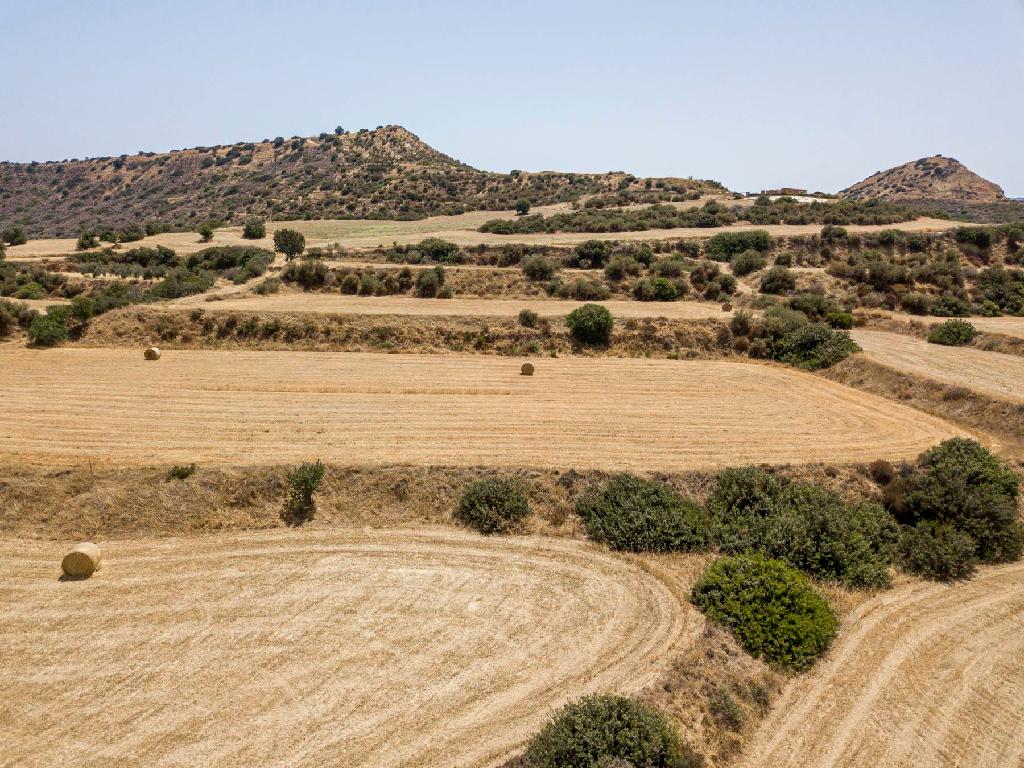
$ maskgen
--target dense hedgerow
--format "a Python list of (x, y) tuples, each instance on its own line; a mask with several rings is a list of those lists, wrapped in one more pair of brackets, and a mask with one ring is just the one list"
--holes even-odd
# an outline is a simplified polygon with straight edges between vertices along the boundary
[(977, 329), (970, 323), (964, 320), (956, 319), (951, 319), (934, 326), (929, 332), (927, 338), (928, 342), (948, 346), (963, 346), (971, 343), (978, 334)]
[(619, 765), (641, 768), (681, 768), (684, 751), (677, 735), (665, 717), (648, 705), (630, 698), (613, 695), (592, 695), (571, 703), (559, 710), (529, 744), (523, 759), (525, 768), (608, 768)]
[(454, 515), (457, 521), (472, 528), (485, 535), (518, 531), (531, 512), (525, 490), (519, 481), (495, 477), (483, 479), (469, 484), (464, 490)]
[(704, 252), (709, 258), (719, 261), (727, 261), (734, 255), (750, 250), (763, 253), (770, 250), (772, 243), (772, 239), (768, 232), (763, 230), (748, 230), (740, 232), (724, 232), (715, 235), (708, 240), (704, 247)]
[(773, 664), (792, 669), (806, 669), (828, 648), (838, 629), (838, 621), (827, 600), (816, 591), (807, 577), (782, 561), (766, 558), (758, 553), (721, 558), (712, 563), (693, 587), (691, 601), (710, 618), (727, 627), (748, 652)]
[(878, 504), (864, 501), (849, 505), (836, 494), (814, 485), (794, 483), (754, 467), (727, 469), (720, 473), (707, 504), (719, 548), (728, 553), (755, 551), (769, 557), (781, 559), (811, 576), (855, 588), (881, 587), (890, 584), (888, 571), (899, 536), (898, 526), (890, 514)]
[(300, 261), (292, 260), (287, 263), (280, 273), (280, 279), (285, 282), (294, 283), (306, 290), (313, 290), (324, 287), (327, 283), (329, 278), (329, 271), (327, 267), (322, 261), (313, 259), (304, 259)]
[(625, 474), (613, 478), (598, 488), (588, 491), (576, 500), (576, 510), (590, 538), (606, 544), (615, 550), (666, 552), (705, 549), (711, 544), (712, 532), (708, 515), (697, 505), (682, 497), (667, 485)]
[(614, 320), (609, 310), (602, 306), (594, 304), (586, 304), (573, 310), (565, 319), (573, 339), (582, 344), (591, 345), (608, 345), (614, 325)]

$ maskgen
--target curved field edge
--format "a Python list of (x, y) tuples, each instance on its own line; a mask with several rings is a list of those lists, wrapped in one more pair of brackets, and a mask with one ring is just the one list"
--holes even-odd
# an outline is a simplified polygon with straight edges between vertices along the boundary
[(829, 765), (838, 768), (909, 767), (947, 765), (976, 768), (1019, 766), (1024, 758), (1020, 729), (1024, 718), (1024, 581), (1024, 563), (982, 569), (972, 581), (950, 585), (914, 582), (884, 593), (858, 607), (844, 620), (844, 628), (828, 657), (810, 673), (789, 683), (745, 753), (744, 768), (767, 765), (795, 768)]
[(452, 762), (465, 766), (489, 766), (507, 757), (535, 731), (554, 707), (589, 691), (637, 692), (653, 680), (678, 648), (691, 643), (701, 623), (671, 578), (580, 542), (530, 538), (495, 539), (444, 531), (318, 531), (106, 542), (102, 569), (88, 582), (61, 582), (56, 577), (62, 547), (54, 542), (8, 541), (0, 544), (9, 571), (0, 591), (5, 608), (0, 658), (8, 674), (2, 707), (9, 738), (0, 749), (2, 762), (28, 766), (79, 764), (202, 762), (207, 765), (238, 766), (267, 761), (292, 765), (407, 766)]

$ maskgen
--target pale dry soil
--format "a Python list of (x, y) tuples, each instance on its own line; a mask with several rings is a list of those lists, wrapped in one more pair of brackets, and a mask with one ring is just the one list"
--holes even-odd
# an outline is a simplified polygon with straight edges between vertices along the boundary
[(675, 649), (693, 640), (702, 621), (658, 564), (645, 565), (579, 542), (528, 537), (491, 537), (443, 531), (342, 531), (334, 529), (176, 539), (103, 542), (103, 567), (88, 581), (58, 581), (61, 542), (0, 542), (6, 575), (1, 585), (0, 665), (4, 670), (4, 695), (0, 701), (0, 764), (25, 768), (134, 766), (163, 767), (332, 766), (378, 768), (496, 765), (532, 735), (557, 706), (590, 691), (634, 693), (651, 681)]
[(1024, 562), (982, 570), (971, 582), (951, 585), (915, 582), (881, 594), (848, 615), (833, 650), (812, 672), (791, 681), (747, 750), (744, 768), (937, 768), (1017, 768), (1024, 764)]
[(545, 467), (610, 470), (679, 471), (751, 463), (852, 463), (877, 459), (902, 460), (962, 431), (948, 423), (885, 399), (788, 368), (751, 362), (598, 358), (534, 358), (536, 375), (520, 376), (520, 359), (465, 355), (438, 356), (361, 353), (167, 350), (157, 363), (143, 360), (142, 350), (66, 348), (44, 351), (24, 349), (0, 351), (0, 377), (6, 385), (0, 404), (0, 452), (13, 460), (44, 463), (93, 461), (137, 465), (197, 462), (216, 465), (271, 464), (316, 459), (347, 466), (404, 463), (418, 465)]
[[(122, 248), (163, 245), (185, 255), (213, 245), (252, 245), (273, 248), (272, 235), (275, 230), (285, 228), (298, 230), (305, 235), (307, 247), (322, 247), (336, 243), (345, 248), (366, 249), (416, 243), (427, 237), (439, 237), (463, 245), (522, 243), (528, 244), (572, 246), (588, 240), (640, 241), (673, 238), (708, 238), (720, 232), (753, 229), (765, 230), (774, 236), (820, 234), (821, 225), (753, 225), (744, 223), (718, 228), (680, 228), (625, 232), (589, 233), (541, 233), (506, 235), (482, 233), (476, 229), (490, 219), (510, 219), (516, 217), (513, 211), (476, 211), (456, 216), (438, 216), (416, 221), (370, 220), (328, 220), (267, 222), (268, 237), (262, 240), (243, 240), (240, 226), (217, 230), (211, 243), (201, 243), (196, 232), (166, 233), (145, 238), (141, 241), (123, 245)], [(34, 240), (8, 249), (8, 260), (30, 261), (44, 257), (77, 253), (75, 238), (55, 239)], [(887, 225), (850, 225), (845, 228), (851, 232), (861, 233), (892, 229), (908, 231), (943, 231), (968, 224), (940, 219), (920, 218), (913, 221)], [(537, 207), (533, 212), (547, 215), (567, 209), (564, 205)]]
[(153, 305), (159, 308), (191, 307), (199, 306), (211, 311), (306, 312), (329, 314), (440, 316), (498, 317), (513, 318), (523, 309), (530, 309), (545, 317), (562, 317), (586, 303), (602, 304), (617, 318), (666, 318), (686, 320), (731, 318), (731, 312), (724, 311), (721, 304), (695, 301), (651, 302), (613, 300), (592, 302), (539, 298), (510, 299), (506, 298), (476, 298), (428, 299), (403, 296), (365, 296), (284, 290), (278, 293), (262, 296), (254, 294), (219, 294), (227, 297), (216, 301), (206, 301), (203, 295), (193, 296), (164, 305)]
[(941, 382), (960, 386), (995, 397), (1024, 402), (1024, 357), (980, 350), (967, 347), (953, 347), (934, 344), (909, 336), (881, 331), (854, 330), (851, 334), (869, 359), (886, 366), (903, 372), (924, 376)]

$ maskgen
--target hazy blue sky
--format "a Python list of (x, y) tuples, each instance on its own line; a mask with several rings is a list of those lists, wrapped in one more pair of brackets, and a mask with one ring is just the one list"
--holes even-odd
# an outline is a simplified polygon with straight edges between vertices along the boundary
[(627, 170), (638, 174), (708, 177), (741, 191), (789, 184), (832, 191), (895, 164), (937, 153), (956, 157), (1015, 196), (1024, 196), (1024, 0), (844, 0), (701, 2), (396, 2), (198, 2), (0, 0), (0, 159), (25, 161), (108, 155), (319, 133), (340, 124), (349, 129), (400, 123), (443, 152), (483, 169)]

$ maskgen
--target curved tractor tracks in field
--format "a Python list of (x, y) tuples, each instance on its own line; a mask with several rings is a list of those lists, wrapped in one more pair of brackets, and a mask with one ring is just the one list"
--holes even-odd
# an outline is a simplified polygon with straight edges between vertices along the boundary
[(812, 672), (791, 682), (747, 751), (744, 768), (810, 768), (896, 768), (952, 766), (959, 768), (1016, 768), (1024, 762), (1024, 562), (984, 569), (970, 582), (951, 585), (918, 582), (884, 593), (862, 605), (848, 620), (830, 655)]

